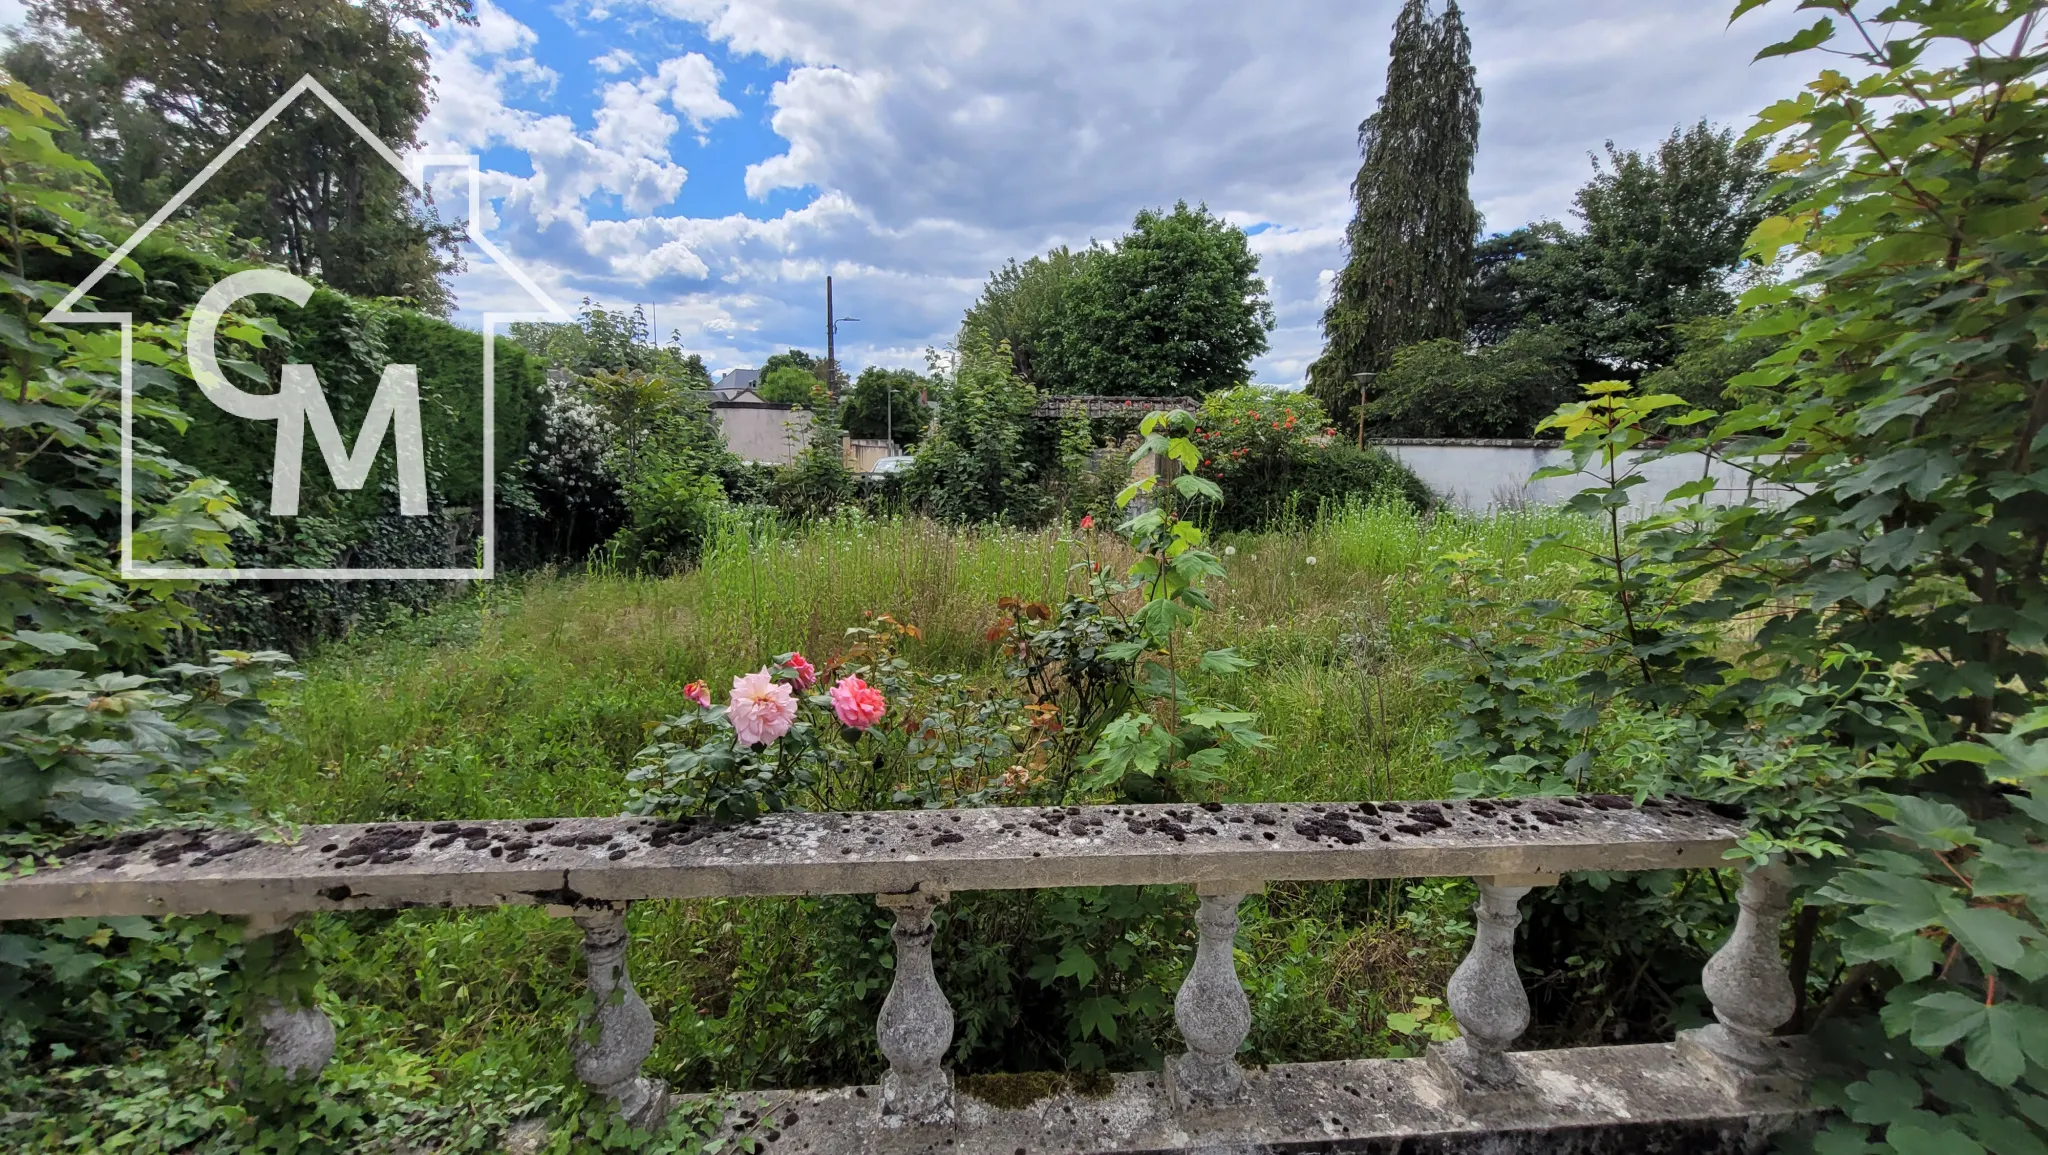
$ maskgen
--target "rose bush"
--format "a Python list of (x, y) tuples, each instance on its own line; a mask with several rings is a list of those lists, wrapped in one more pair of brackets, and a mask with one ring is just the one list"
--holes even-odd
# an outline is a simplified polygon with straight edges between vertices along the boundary
[(1260, 530), (1293, 517), (1312, 519), (1324, 502), (1400, 500), (1420, 509), (1433, 503), (1429, 489), (1410, 471), (1379, 448), (1353, 446), (1327, 427), (1323, 406), (1312, 396), (1268, 387), (1247, 386), (1209, 395), (1196, 415), (1193, 441), (1200, 453), (1195, 473), (1216, 483), (1225, 499), (1214, 503), (1190, 502), (1190, 510), (1218, 530)]
[(819, 684), (818, 669), (801, 653), (792, 652), (757, 670), (734, 678), (726, 706), (713, 705), (705, 681), (691, 681), (683, 691), (692, 708), (657, 724), (628, 779), (641, 785), (631, 804), (632, 812), (707, 817), (723, 822), (739, 821), (788, 808), (860, 758), (854, 747), (887, 711), (886, 697), (855, 674), (846, 675), (826, 693), (799, 698), (799, 692)]

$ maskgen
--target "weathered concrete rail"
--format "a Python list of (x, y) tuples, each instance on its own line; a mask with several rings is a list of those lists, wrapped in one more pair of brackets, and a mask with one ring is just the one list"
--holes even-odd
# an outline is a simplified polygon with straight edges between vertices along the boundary
[[(670, 1092), (639, 1071), (653, 1044), (655, 1020), (627, 974), (625, 912), (634, 900), (720, 896), (869, 893), (895, 913), (896, 968), (877, 1026), (888, 1069), (880, 1088), (770, 1096), (794, 1108), (780, 1126), (758, 1126), (767, 1114), (736, 1110), (731, 1123), (784, 1148), (817, 1151), (1107, 1150), (1750, 1151), (1804, 1116), (1797, 1065), (1770, 1032), (1792, 1015), (1793, 995), (1776, 937), (1787, 906), (1782, 870), (1764, 867), (1745, 876), (1736, 930), (1702, 975), (1718, 1023), (1659, 1048), (1600, 1048), (1529, 1055), (1510, 1051), (1531, 1013), (1512, 954), (1521, 898), (1565, 873), (1720, 866), (1742, 832), (1740, 817), (1697, 803), (1585, 797), (1502, 801), (1074, 807), (779, 815), (736, 826), (631, 818), (313, 826), (268, 836), (239, 831), (152, 831), (79, 841), (38, 872), (0, 883), (0, 920), (209, 912), (248, 917), (251, 934), (289, 935), (288, 922), (308, 911), (541, 904), (581, 925), (594, 1012), (570, 1043), (578, 1075), (644, 1126), (666, 1113)], [(1068, 1095), (1043, 1108), (995, 1108), (958, 1098), (943, 1061), (952, 1044), (953, 1014), (932, 969), (933, 910), (955, 891), (1139, 884), (1192, 886), (1199, 897), (1197, 950), (1174, 1007), (1187, 1050), (1155, 1075), (1118, 1076), (1108, 1104)], [(1470, 875), (1478, 886), (1473, 947), (1446, 991), (1461, 1036), (1418, 1060), (1243, 1070), (1234, 1058), (1251, 1030), (1250, 1004), (1234, 967), (1238, 903), (1273, 881)], [(333, 1052), (333, 1026), (303, 1000), (258, 1008), (270, 1062), (298, 1077), (318, 1070)]]
[(1531, 801), (1072, 807), (776, 815), (722, 830), (703, 823), (614, 818), (309, 826), (282, 842), (243, 832), (145, 832), (74, 844), (58, 866), (0, 885), (0, 919), (200, 913), (281, 915), (324, 910), (536, 904), (575, 906), (664, 898), (1047, 888), (1069, 886), (1556, 874), (1574, 870), (1626, 871), (1719, 865), (1741, 826), (1694, 803), (1648, 803), (1638, 810), (1617, 797)]

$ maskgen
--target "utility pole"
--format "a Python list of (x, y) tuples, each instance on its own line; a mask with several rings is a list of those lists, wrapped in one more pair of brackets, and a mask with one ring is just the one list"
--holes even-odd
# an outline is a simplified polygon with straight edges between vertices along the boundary
[(836, 331), (838, 323), (847, 322), (858, 322), (860, 318), (835, 316), (833, 309), (832, 279), (829, 275), (826, 279), (827, 329), (828, 346), (827, 359), (827, 381), (828, 395), (836, 399), (837, 395), (836, 384), (837, 379), (836, 356)]

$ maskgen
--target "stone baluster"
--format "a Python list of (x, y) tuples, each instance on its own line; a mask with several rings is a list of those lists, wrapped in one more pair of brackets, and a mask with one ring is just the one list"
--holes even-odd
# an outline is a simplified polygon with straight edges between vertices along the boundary
[(1739, 910), (1733, 934), (1703, 967), (1702, 985), (1718, 1022), (1680, 1034), (1680, 1045), (1709, 1069), (1728, 1089), (1739, 1092), (1771, 1082), (1781, 1066), (1782, 1050), (1770, 1042), (1771, 1033), (1794, 1014), (1795, 994), (1780, 948), (1780, 930), (1789, 908), (1789, 878), (1782, 862), (1752, 869), (1744, 878), (1738, 896)]
[(909, 893), (876, 895), (879, 904), (894, 911), (895, 966), (892, 986), (883, 1003), (877, 1026), (879, 1046), (890, 1065), (884, 1077), (881, 1107), (882, 1124), (888, 1128), (912, 1124), (950, 1124), (954, 1119), (952, 1077), (941, 1065), (953, 1038), (954, 1013), (936, 979), (932, 963), (933, 909), (948, 896), (943, 892), (921, 887)]
[[(330, 1060), (335, 1048), (336, 1036), (333, 1024), (323, 1012), (304, 999), (311, 992), (302, 990), (297, 998), (282, 998), (275, 994), (260, 995), (251, 1010), (262, 1035), (260, 1053), (264, 1066), (295, 1082), (316, 1076)], [(278, 985), (310, 986), (310, 981), (292, 985), (288, 971), (306, 965), (301, 946), (292, 927), (296, 914), (260, 914), (249, 917), (244, 926), (244, 939), (251, 944), (246, 957), (261, 958), (264, 975), (251, 977)]]
[(633, 986), (625, 960), (629, 941), (625, 902), (601, 909), (571, 914), (575, 923), (583, 930), (588, 989), (593, 1000), (593, 1010), (581, 1021), (571, 1047), (575, 1074), (595, 1091), (613, 1100), (626, 1122), (650, 1131), (666, 1116), (669, 1094), (662, 1081), (641, 1076), (640, 1067), (654, 1046), (654, 1016)]
[(1554, 876), (1506, 875), (1475, 878), (1480, 896), (1474, 907), (1476, 933), (1469, 952), (1447, 984), (1447, 1002), (1462, 1037), (1430, 1048), (1430, 1058), (1462, 1098), (1521, 1091), (1520, 1078), (1505, 1051), (1527, 1029), (1531, 1009), (1514, 958), (1514, 933), (1521, 920), (1519, 902), (1534, 886), (1555, 882)]
[(1180, 1106), (1220, 1106), (1242, 1099), (1247, 1081), (1234, 1056), (1251, 1029), (1249, 1001), (1236, 972), (1234, 962), (1234, 940), (1238, 925), (1238, 907), (1245, 894), (1262, 891), (1262, 884), (1233, 882), (1199, 885), (1198, 938), (1196, 957), (1175, 999), (1175, 1020), (1189, 1049), (1186, 1054), (1167, 1060), (1167, 1078), (1174, 1102)]

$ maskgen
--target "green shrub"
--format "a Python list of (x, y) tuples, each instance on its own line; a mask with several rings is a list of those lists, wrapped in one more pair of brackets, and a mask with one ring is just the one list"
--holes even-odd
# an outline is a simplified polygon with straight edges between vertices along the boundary
[(1373, 398), (1365, 410), (1365, 433), (1377, 437), (1468, 438), (1524, 438), (1532, 436), (1537, 423), (1573, 396), (1574, 370), (1565, 344), (1555, 332), (1543, 329), (1519, 329), (1498, 344), (1469, 350), (1461, 341), (1445, 338), (1405, 347), (1394, 352), (1392, 365), (1373, 382)]
[(1360, 449), (1339, 439), (1326, 427), (1322, 404), (1307, 394), (1261, 386), (1249, 386), (1209, 395), (1199, 413), (1196, 439), (1202, 455), (1198, 473), (1217, 482), (1226, 497), (1220, 506), (1210, 502), (1203, 511), (1217, 529), (1254, 530), (1275, 526), (1290, 518), (1312, 519), (1325, 504), (1339, 504), (1355, 498), (1366, 503), (1389, 499), (1404, 501), (1418, 509), (1430, 506), (1433, 497), (1417, 476), (1379, 449)]
[[(41, 318), (72, 286), (11, 276), (0, 290), (1, 327), (0, 394), (8, 399), (0, 430), (0, 592), (7, 628), (0, 636), (0, 874), (29, 867), (66, 841), (135, 822), (226, 821), (239, 809), (239, 777), (220, 764), (227, 753), (268, 726), (262, 691), (286, 656), (276, 653), (221, 653), (205, 664), (171, 662), (173, 647), (204, 628), (190, 601), (195, 582), (129, 581), (121, 576), (122, 419), (120, 330), (50, 324)], [(204, 925), (82, 918), (56, 923), (0, 923), (0, 1071), (32, 1051), (117, 1053), (129, 1038), (173, 1033), (216, 1011), (206, 985), (224, 948)], [(182, 463), (156, 443), (186, 420), (175, 404), (185, 327), (183, 319), (134, 326), (133, 558), (141, 564), (229, 565), (232, 535), (246, 524), (227, 485)], [(12, 81), (0, 81), (0, 193), (17, 227), (6, 230), (4, 260), (11, 268), (48, 267), (45, 255), (104, 257), (110, 249), (80, 205), (97, 170), (55, 149), (50, 134), (63, 124), (50, 102)]]
[(964, 332), (957, 374), (938, 388), (939, 410), (932, 430), (918, 447), (916, 462), (905, 482), (905, 493), (929, 515), (947, 522), (996, 521), (1027, 526), (1044, 518), (1047, 495), (1042, 487), (1043, 473), (1024, 450), (1025, 426), (1037, 398), (1036, 390), (1015, 374), (1007, 345), (992, 345), (978, 330)]

